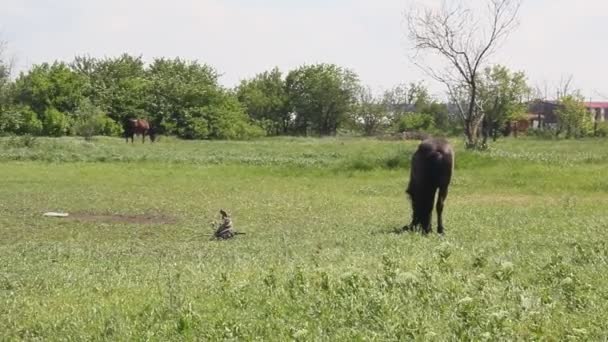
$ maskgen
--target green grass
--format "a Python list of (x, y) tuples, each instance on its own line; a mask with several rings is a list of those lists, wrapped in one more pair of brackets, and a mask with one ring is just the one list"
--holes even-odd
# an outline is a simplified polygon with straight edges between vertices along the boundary
[[(560, 141), (506, 140), (494, 144), (491, 152), (464, 152), (457, 140), (456, 171), (445, 208), (446, 237), (391, 233), (409, 221), (410, 209), (404, 194), (413, 142), (380, 141), (369, 139), (323, 139), (283, 138), (244, 142), (193, 142), (164, 139), (158, 144), (128, 145), (119, 139), (101, 138), (91, 143), (76, 139), (39, 139), (28, 148), (5, 138), (0, 143), (0, 340), (240, 340), (348, 340), (604, 340), (608, 338), (603, 317), (608, 310), (608, 195), (608, 140)], [(176, 223), (143, 225), (44, 218), (40, 214), (50, 210), (131, 215), (164, 215), (177, 219)], [(217, 220), (220, 207), (231, 212), (236, 228), (248, 234), (229, 241), (209, 241), (210, 223)]]

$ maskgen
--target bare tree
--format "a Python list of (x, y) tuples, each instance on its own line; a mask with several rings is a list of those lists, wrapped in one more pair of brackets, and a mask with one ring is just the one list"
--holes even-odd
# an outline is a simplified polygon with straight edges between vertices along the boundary
[[(513, 30), (516, 26), (521, 0), (483, 0), (486, 4), (486, 12), (465, 7), (460, 1), (457, 5), (450, 5), (449, 0), (444, 0), (438, 8), (424, 7), (412, 7), (406, 14), (408, 35), (413, 44), (415, 55), (411, 57), (415, 64), (436, 80), (446, 85), (450, 97), (457, 107), (467, 141), (467, 147), (478, 147), (478, 130), (484, 115), (478, 94), (478, 73), (483, 69), (488, 58)], [(426, 52), (438, 56), (446, 63), (437, 66), (422, 62)], [(476, 16), (475, 12), (484, 14), (480, 17)]]

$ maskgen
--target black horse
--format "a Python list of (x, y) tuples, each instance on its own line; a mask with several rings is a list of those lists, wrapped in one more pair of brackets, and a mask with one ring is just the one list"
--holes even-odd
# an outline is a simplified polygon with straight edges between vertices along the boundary
[(438, 223), (437, 232), (443, 235), (444, 231), (442, 216), (445, 198), (446, 199), (454, 165), (455, 154), (453, 149), (447, 140), (439, 138), (430, 138), (421, 142), (412, 158), (410, 180), (406, 192), (411, 199), (413, 215), (411, 224), (404, 227), (404, 230), (413, 230), (420, 226), (425, 234), (431, 233), (431, 224), (433, 207), (437, 190), (439, 190), (436, 208), (438, 219)]

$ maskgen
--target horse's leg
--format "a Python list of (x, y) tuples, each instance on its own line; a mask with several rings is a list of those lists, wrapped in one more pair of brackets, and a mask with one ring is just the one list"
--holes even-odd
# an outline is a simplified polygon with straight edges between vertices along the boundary
[(446, 185), (440, 186), (439, 191), (436, 207), (437, 215), (438, 222), (437, 233), (443, 235), (444, 233), (444, 229), (442, 217), (442, 214), (444, 206), (444, 202), (447, 196), (448, 192), (448, 185)]
[[(427, 234), (432, 231), (431, 227), (432, 217), (433, 206), (434, 202), (436, 189), (431, 187), (425, 190), (429, 191), (425, 194), (425, 198), (423, 204), (422, 212), (420, 214), (420, 219), (423, 231), (423, 234)], [(431, 196), (427, 198), (426, 196)]]
[(413, 193), (412, 187), (410, 182), (405, 192), (407, 197), (408, 195), (409, 197), (411, 202), (412, 212), (412, 216), (411, 223), (404, 226), (402, 228), (403, 231), (414, 231), (415, 227), (419, 223), (417, 214), (415, 208), (415, 204), (413, 196), (414, 191)]
[(419, 223), (419, 221), (415, 214), (413, 212), (411, 224), (403, 226), (402, 230), (405, 231), (414, 231), (417, 226)]

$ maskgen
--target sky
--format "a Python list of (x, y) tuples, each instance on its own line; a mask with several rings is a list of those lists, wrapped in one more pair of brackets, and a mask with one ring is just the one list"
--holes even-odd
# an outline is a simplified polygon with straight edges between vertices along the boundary
[[(215, 67), (222, 75), (220, 82), (227, 87), (236, 86), (241, 80), (277, 66), (285, 72), (304, 64), (333, 63), (355, 70), (363, 83), (379, 91), (404, 83), (423, 81), (438, 98), (446, 95), (443, 86), (433, 81), (412, 63), (408, 57), (413, 53), (405, 33), (404, 14), (408, 0), (93, 0), (0, 0), (0, 39), (8, 44), (8, 54), (14, 58), (17, 72), (26, 70), (34, 64), (59, 60), (70, 61), (76, 56), (112, 57), (124, 53), (141, 55), (148, 63), (156, 57), (180, 57), (199, 61)], [(589, 99), (597, 101), (608, 100), (608, 0), (524, 0), (520, 12), (520, 25), (488, 62), (503, 64), (514, 70), (523, 71), (528, 75), (529, 84), (553, 95), (561, 80), (573, 76), (573, 84)], [(420, 3), (435, 3), (439, 0), (416, 0)]]

